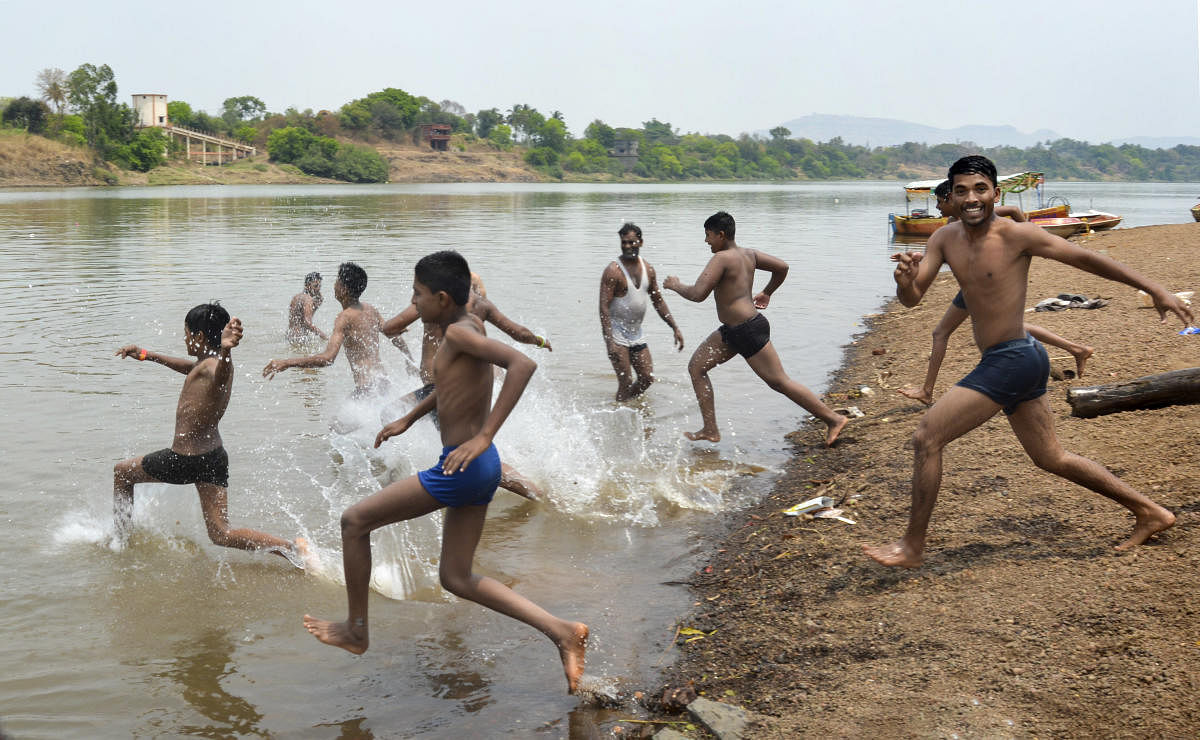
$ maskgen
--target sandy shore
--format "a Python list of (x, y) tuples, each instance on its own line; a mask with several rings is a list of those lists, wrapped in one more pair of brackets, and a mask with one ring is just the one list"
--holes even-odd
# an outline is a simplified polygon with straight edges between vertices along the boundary
[[(861, 544), (891, 542), (902, 532), (908, 513), (912, 458), (910, 437), (926, 407), (896, 394), (896, 387), (923, 380), (933, 328), (958, 287), (948, 273), (938, 278), (921, 305), (907, 310), (894, 301), (847, 350), (827, 398), (835, 406), (855, 405), (866, 415), (849, 426), (834, 450), (821, 447), (822, 429), (807, 427), (791, 435), (796, 454), (769, 498), (727, 519), (709, 560), (692, 578), (696, 607), (678, 623), (708, 634), (682, 646), (682, 657), (665, 676), (668, 687), (690, 682), (706, 696), (742, 705), (767, 717), (755, 736), (990, 737), (1195, 737), (1200, 730), (1200, 532), (1200, 494), (1196, 461), (1200, 406), (1176, 406), (1083, 419), (1071, 417), (1065, 390), (1200, 365), (1200, 336), (1180, 336), (1178, 321), (1164, 326), (1133, 290), (1049, 261), (1034, 261), (1027, 304), (1065, 292), (1110, 299), (1103, 309), (1027, 314), (1030, 321), (1097, 349), (1082, 379), (1051, 381), (1049, 395), (1058, 433), (1066, 449), (1091, 457), (1177, 514), (1177, 526), (1128, 554), (1112, 550), (1131, 530), (1133, 518), (1115, 503), (1036, 469), (1021, 450), (1002, 414), (949, 447), (925, 565), (914, 571), (886, 570), (863, 557)], [(1176, 291), (1200, 289), (1200, 223), (1120, 230), (1080, 239)], [(979, 357), (966, 324), (952, 338), (936, 391), (939, 395), (971, 369)], [(782, 509), (819, 494), (839, 501), (855, 524), (784, 516)], [(1055, 370), (1075, 368), (1069, 354), (1050, 348)]]

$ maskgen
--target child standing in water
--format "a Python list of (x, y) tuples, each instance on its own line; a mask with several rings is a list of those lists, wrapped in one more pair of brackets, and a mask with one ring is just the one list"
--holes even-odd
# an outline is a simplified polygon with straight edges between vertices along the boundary
[(128, 345), (117, 350), (115, 356), (154, 362), (186, 375), (177, 406), (175, 433), (170, 448), (120, 462), (114, 468), (114, 514), (116, 534), (121, 541), (127, 537), (132, 522), (134, 487), (138, 483), (157, 482), (180, 485), (196, 484), (207, 530), (213, 544), (247, 550), (265, 550), (281, 555), (301, 569), (308, 554), (306, 541), (299, 537), (293, 542), (248, 528), (230, 529), (227, 499), (228, 459), (218, 427), (230, 400), (233, 378), (231, 349), (239, 344), (243, 331), (240, 320), (229, 316), (224, 308), (215, 303), (196, 306), (185, 317), (185, 340), (187, 352), (194, 360), (166, 356), (135, 345)]
[[(702, 414), (703, 426), (698, 432), (684, 434), (690, 439), (717, 442), (721, 438), (716, 419), (714, 393), (707, 373), (740, 353), (754, 372), (774, 390), (785, 395), (827, 425), (826, 446), (831, 446), (849, 419), (834, 412), (811, 390), (788, 377), (770, 340), (770, 326), (765, 316), (758, 310), (767, 308), (772, 294), (783, 282), (789, 269), (786, 262), (763, 252), (739, 247), (735, 241), (735, 223), (731, 214), (721, 211), (708, 218), (704, 223), (705, 239), (713, 255), (694, 285), (684, 285), (677, 276), (669, 276), (662, 285), (692, 302), (703, 302), (712, 292), (722, 325), (698, 346), (689, 362), (689, 372)], [(761, 293), (752, 296), (754, 274), (757, 269), (769, 272), (773, 275)]]
[[(370, 532), (385, 525), (420, 517), (446, 507), (439, 578), (445, 590), (531, 625), (547, 636), (558, 648), (570, 692), (575, 692), (583, 671), (588, 628), (584, 623), (562, 620), (492, 578), (472, 574), (472, 562), (490, 502), (501, 478), (501, 461), (492, 440), (515, 405), (536, 368), (537, 364), (511, 347), (487, 337), (482, 322), (469, 312), (470, 272), (466, 260), (455, 251), (441, 251), (422, 258), (416, 266), (412, 302), (424, 322), (437, 325), (443, 338), (432, 363), (435, 389), (405, 416), (381, 429), (375, 446), (406, 431), (413, 423), (436, 408), (444, 447), (439, 462), (429, 469), (389, 485), (346, 510), (341, 517), (344, 566), (349, 612), (345, 622), (324, 621), (305, 615), (305, 628), (320, 641), (360, 655), (369, 647), (367, 615), (371, 559)], [(496, 403), (492, 405), (493, 365), (507, 370)]]

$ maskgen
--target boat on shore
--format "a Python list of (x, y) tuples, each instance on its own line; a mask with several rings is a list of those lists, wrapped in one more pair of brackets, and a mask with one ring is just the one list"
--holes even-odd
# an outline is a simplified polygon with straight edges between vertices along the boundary
[(1195, 221), (1200, 222), (1200, 203), (1191, 208), (1191, 212), (1193, 216)]
[(1109, 229), (1115, 227), (1123, 220), (1122, 216), (1109, 213), (1092, 210), (1080, 212), (1071, 212), (1068, 216), (1081, 219), (1086, 222), (1088, 230), (1095, 231)]
[(1029, 222), (1038, 226), (1051, 233), (1065, 238), (1088, 228), (1088, 223), (1081, 218), (1065, 217), (1033, 218)]

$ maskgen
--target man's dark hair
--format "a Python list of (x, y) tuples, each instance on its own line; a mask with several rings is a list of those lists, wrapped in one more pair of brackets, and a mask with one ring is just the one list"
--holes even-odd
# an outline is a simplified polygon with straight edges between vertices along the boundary
[(471, 285), (471, 273), (467, 262), (461, 254), (452, 250), (444, 250), (427, 255), (419, 260), (415, 268), (415, 279), (434, 293), (445, 291), (457, 305), (464, 306), (468, 302)]
[(641, 228), (631, 222), (627, 222), (622, 225), (617, 234), (622, 237), (630, 233), (636, 234), (638, 240), (642, 240), (643, 236)]
[(937, 199), (945, 199), (950, 195), (951, 189), (951, 184), (950, 180), (944, 180), (936, 186), (934, 193)]
[(952, 184), (956, 175), (975, 174), (983, 175), (991, 181), (994, 187), (998, 181), (996, 168), (992, 161), (985, 157), (978, 155), (970, 155), (961, 158), (952, 164), (948, 171), (947, 178)]
[(357, 300), (366, 289), (368, 281), (367, 274), (365, 270), (353, 262), (346, 262), (339, 265), (338, 272), (338, 280), (343, 284), (351, 298)]
[(215, 350), (220, 348), (222, 330), (229, 323), (230, 315), (226, 309), (215, 302), (198, 305), (189, 311), (185, 318), (185, 326), (192, 333), (198, 332), (202, 333), (209, 348)]
[(313, 282), (322, 280), (322, 275), (318, 272), (311, 272), (306, 275), (304, 281), (304, 285), (307, 286)]
[(704, 223), (704, 228), (709, 231), (715, 232), (722, 232), (727, 239), (734, 239), (736, 227), (733, 217), (728, 212), (720, 211), (709, 217)]

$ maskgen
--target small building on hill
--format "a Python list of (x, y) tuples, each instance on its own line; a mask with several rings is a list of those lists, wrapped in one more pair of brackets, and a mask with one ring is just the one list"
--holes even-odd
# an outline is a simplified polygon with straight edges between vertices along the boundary
[(635, 139), (618, 139), (613, 141), (613, 147), (607, 151), (609, 155), (619, 160), (626, 171), (631, 170), (636, 166), (639, 157), (638, 150), (638, 141)]
[(452, 127), (448, 124), (438, 123), (432, 123), (430, 124), (422, 124), (419, 129), (419, 136), (422, 141), (428, 142), (431, 148), (438, 151), (448, 151)]
[(133, 106), (137, 119), (136, 126), (141, 127), (165, 127), (169, 125), (167, 109), (167, 96), (163, 94), (133, 94)]

